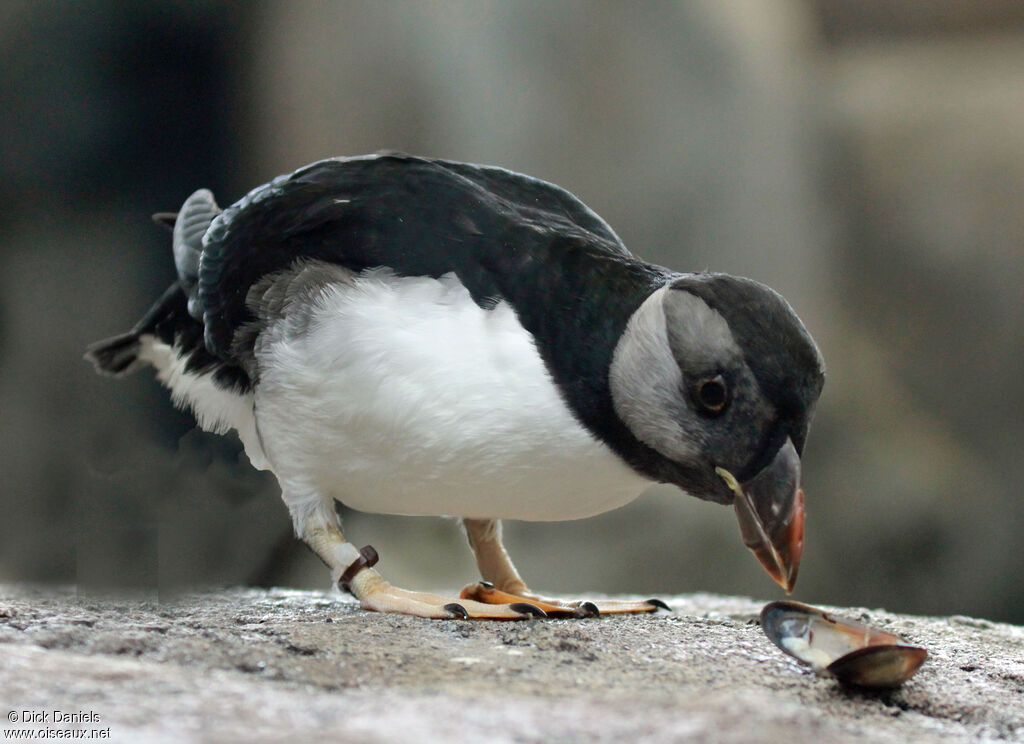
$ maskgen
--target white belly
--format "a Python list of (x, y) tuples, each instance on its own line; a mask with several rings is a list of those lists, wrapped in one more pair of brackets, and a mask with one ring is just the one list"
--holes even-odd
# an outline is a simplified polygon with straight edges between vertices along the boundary
[(291, 505), (330, 495), (359, 510), (395, 514), (559, 520), (591, 516), (629, 503), (650, 485), (577, 423), (560, 397), (528, 335), (506, 302), (482, 311), (452, 274), (438, 279), (396, 277), (388, 271), (372, 271), (326, 289), (311, 324), (294, 333), (285, 320), (264, 331), (256, 350), (260, 373), (255, 400), (256, 419), (264, 449)]

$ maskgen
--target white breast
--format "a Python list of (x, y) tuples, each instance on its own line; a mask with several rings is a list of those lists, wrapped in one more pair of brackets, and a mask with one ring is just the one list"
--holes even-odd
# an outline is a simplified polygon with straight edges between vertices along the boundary
[(453, 274), (434, 279), (397, 277), (389, 271), (374, 271), (325, 287), (308, 324), (274, 323), (262, 333), (256, 350), (260, 373), (255, 402), (257, 425), (266, 454), (291, 503), (330, 495), (359, 510), (396, 514), (555, 520), (587, 517), (628, 503), (650, 485), (577, 423), (558, 394), (529, 335), (506, 302), (483, 311)]

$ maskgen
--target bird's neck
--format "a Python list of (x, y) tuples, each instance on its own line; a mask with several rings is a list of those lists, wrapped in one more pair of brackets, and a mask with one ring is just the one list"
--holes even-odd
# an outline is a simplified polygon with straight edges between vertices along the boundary
[(652, 293), (665, 284), (671, 274), (667, 270), (643, 262), (627, 254), (616, 254), (594, 249), (581, 241), (559, 239), (545, 251), (535, 252), (512, 268), (513, 279), (502, 287), (503, 294), (516, 311), (521, 323), (533, 336), (538, 349), (555, 381), (571, 404), (579, 404), (578, 416), (582, 416), (595, 397), (608, 393), (608, 374), (615, 348), (631, 316)]
[(583, 425), (640, 473), (653, 480), (682, 484), (678, 466), (637, 440), (615, 412), (608, 377), (614, 352), (631, 316), (652, 293), (676, 276), (666, 269), (643, 262), (624, 252), (611, 252), (578, 239), (558, 237), (543, 250), (518, 256), (513, 252), (505, 256), (507, 263), (502, 268), (502, 295), (515, 309), (521, 323), (533, 336), (539, 352), (569, 408)]

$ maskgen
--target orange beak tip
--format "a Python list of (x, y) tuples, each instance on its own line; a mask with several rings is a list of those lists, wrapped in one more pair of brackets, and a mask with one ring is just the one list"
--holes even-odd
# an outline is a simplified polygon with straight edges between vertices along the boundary
[(804, 522), (804, 494), (800, 484), (800, 460), (792, 441), (787, 439), (770, 464), (753, 477), (742, 484), (726, 469), (716, 466), (716, 471), (734, 493), (733, 505), (743, 540), (770, 576), (788, 594), (792, 593), (796, 582), (803, 546)]

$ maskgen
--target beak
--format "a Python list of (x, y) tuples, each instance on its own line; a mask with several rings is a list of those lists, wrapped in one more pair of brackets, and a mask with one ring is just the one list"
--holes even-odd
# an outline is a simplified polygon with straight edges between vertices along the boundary
[(791, 440), (787, 440), (771, 463), (748, 482), (740, 484), (732, 474), (723, 468), (716, 468), (716, 472), (723, 478), (735, 494), (734, 505), (744, 543), (754, 554), (774, 580), (789, 594), (795, 585), (803, 544), (804, 510), (804, 496), (800, 484), (800, 459)]

